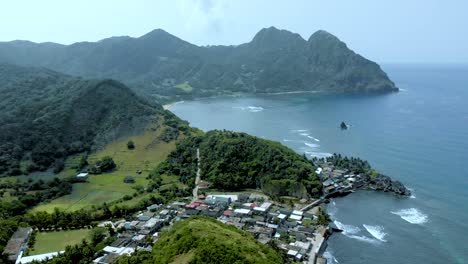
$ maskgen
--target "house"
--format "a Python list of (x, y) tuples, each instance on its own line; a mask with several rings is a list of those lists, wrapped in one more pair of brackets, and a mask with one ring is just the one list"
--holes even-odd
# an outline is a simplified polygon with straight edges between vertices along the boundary
[(242, 208), (243, 209), (235, 209), (234, 212), (236, 215), (241, 216), (247, 216), (251, 214), (251, 210)]
[(60, 254), (64, 253), (64, 251), (59, 251), (61, 252), (54, 252), (36, 255), (29, 256), (23, 257), (19, 260), (19, 262), (17, 261), (18, 264), (23, 264), (30, 263), (34, 261), (40, 262), (45, 260), (50, 259)]
[(183, 208), (186, 204), (187, 203), (176, 201), (172, 203), (171, 207), (176, 208)]
[(78, 179), (85, 180), (88, 178), (89, 174), (90, 173), (85, 173), (83, 172), (76, 175), (77, 180)]
[(12, 236), (8, 242), (3, 252), (3, 254), (7, 256), (8, 260), (11, 262), (15, 262), (25, 249), (26, 249), (27, 243), (29, 239), (32, 232), (32, 228), (28, 227), (26, 228), (18, 228), (14, 234)]
[(143, 213), (138, 216), (138, 220), (140, 221), (144, 221), (145, 222), (149, 220), (150, 218), (154, 216), (154, 213), (150, 212), (145, 212)]
[(254, 207), (253, 210), (254, 213), (257, 214), (261, 214), (261, 215), (265, 214), (267, 209), (266, 209), (262, 207)]
[(226, 199), (229, 198), (230, 200), (230, 202), (235, 202), (239, 200), (238, 195), (232, 195), (216, 194), (211, 194), (213, 195), (209, 195), (208, 194), (207, 199), (211, 199), (213, 198), (217, 199), (218, 198), (222, 198)]
[(223, 215), (226, 217), (230, 217), (232, 213), (232, 210), (227, 210), (223, 212)]
[(156, 204), (152, 204), (154, 205), (151, 205), (147, 207), (147, 211), (154, 212), (160, 209), (161, 205)]
[(228, 207), (231, 202), (231, 198), (230, 197), (214, 196), (209, 195), (205, 201), (205, 204), (212, 206), (222, 207), (224, 208)]
[(293, 214), (291, 214), (289, 218), (289, 220), (298, 221), (300, 221), (302, 218), (302, 216)]

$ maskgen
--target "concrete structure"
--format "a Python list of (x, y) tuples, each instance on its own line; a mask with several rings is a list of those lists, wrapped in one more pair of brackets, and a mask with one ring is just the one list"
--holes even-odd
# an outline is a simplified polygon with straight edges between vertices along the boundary
[(8, 256), (8, 260), (11, 262), (16, 262), (21, 255), (22, 255), (22, 251), (26, 250), (27, 243), (29, 239), (32, 232), (32, 230), (30, 227), (24, 228), (19, 227), (16, 231), (12, 236), (8, 242), (3, 252), (4, 255)]

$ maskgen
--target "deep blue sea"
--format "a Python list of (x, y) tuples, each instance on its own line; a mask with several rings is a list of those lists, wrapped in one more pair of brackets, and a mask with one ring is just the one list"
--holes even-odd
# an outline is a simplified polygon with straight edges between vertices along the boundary
[[(334, 234), (330, 239), (326, 255), (331, 263), (468, 263), (468, 66), (446, 65), (385, 65), (384, 69), (401, 90), (397, 93), (382, 95), (350, 95), (298, 94), (206, 99), (179, 103), (170, 108), (173, 112), (193, 125), (204, 130), (223, 129), (246, 132), (261, 137), (281, 142), (300, 153), (305, 153), (310, 156), (324, 156), (335, 152), (366, 159), (379, 171), (401, 181), (414, 191), (412, 198), (402, 198), (389, 194), (362, 191), (334, 200), (329, 204), (328, 209), (336, 225), (346, 230), (341, 234)], [(338, 129), (341, 121), (351, 124), (351, 129), (344, 131)]]

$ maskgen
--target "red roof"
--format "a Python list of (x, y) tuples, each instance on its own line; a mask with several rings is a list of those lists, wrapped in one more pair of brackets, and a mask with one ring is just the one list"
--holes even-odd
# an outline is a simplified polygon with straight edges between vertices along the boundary
[(191, 208), (193, 209), (201, 205), (201, 203), (199, 202), (194, 202), (192, 203), (191, 203), (185, 206), (187, 208)]
[(229, 216), (233, 213), (232, 212), (231, 210), (227, 210), (223, 212), (223, 215), (225, 216)]
[(259, 206), (255, 203), (253, 203), (249, 206), (253, 208), (255, 207), (257, 207)]

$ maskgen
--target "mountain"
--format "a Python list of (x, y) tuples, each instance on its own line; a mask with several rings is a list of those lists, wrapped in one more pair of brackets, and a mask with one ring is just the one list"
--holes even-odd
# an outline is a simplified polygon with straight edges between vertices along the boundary
[(138, 254), (121, 258), (118, 263), (253, 263), (285, 263), (280, 254), (270, 247), (262, 244), (256, 240), (249, 234), (244, 231), (239, 230), (234, 226), (227, 225), (211, 218), (197, 216), (182, 221), (176, 222), (170, 230), (162, 233), (159, 239), (154, 246), (151, 255), (143, 251)]
[(192, 185), (196, 174), (197, 166), (196, 152), (198, 147), (200, 154), (201, 179), (211, 183), (211, 187), (221, 190), (235, 191), (248, 188), (253, 189), (261, 188), (267, 194), (272, 197), (293, 196), (301, 198), (316, 197), (320, 195), (322, 185), (311, 162), (304, 157), (277, 142), (262, 139), (243, 133), (213, 130), (201, 135), (189, 137), (179, 142), (175, 151), (170, 154), (165, 162), (161, 163), (152, 175), (153, 178), (162, 175), (177, 175), (182, 182)]
[(0, 64), (0, 91), (2, 98), (0, 105), (0, 169), (0, 175), (16, 175), (37, 170), (45, 170), (54, 165), (58, 171), (63, 167), (63, 161), (69, 155), (97, 149), (109, 142), (123, 136), (130, 135), (143, 131), (150, 122), (155, 122), (165, 113), (161, 106), (153, 102), (149, 102), (139, 97), (122, 83), (112, 80), (86, 80), (66, 75), (43, 68), (32, 68)]
[(153, 95), (164, 101), (224, 94), (243, 93), (263, 93), (301, 91), (366, 92), (389, 92), (398, 90), (393, 83), (377, 64), (355, 53), (336, 37), (325, 31), (317, 31), (306, 41), (299, 34), (271, 27), (260, 30), (250, 42), (236, 46), (196, 46), (178, 38), (160, 29), (148, 33), (138, 38), (124, 37), (114, 37), (95, 42), (82, 42), (69, 45), (63, 45), (52, 43), (36, 43), (24, 41), (0, 42), (0, 62), (24, 65), (45, 67), (72, 75), (90, 78), (111, 78), (119, 80), (133, 88), (137, 92)]

